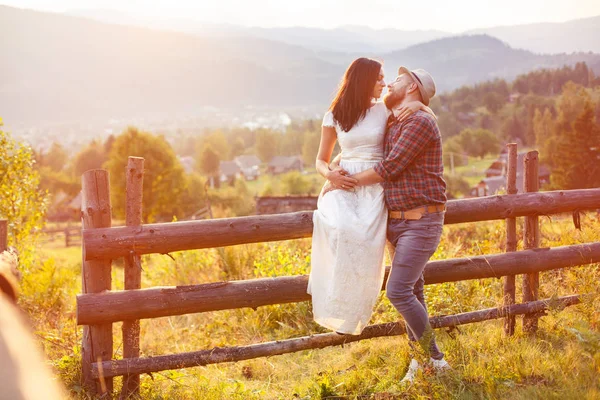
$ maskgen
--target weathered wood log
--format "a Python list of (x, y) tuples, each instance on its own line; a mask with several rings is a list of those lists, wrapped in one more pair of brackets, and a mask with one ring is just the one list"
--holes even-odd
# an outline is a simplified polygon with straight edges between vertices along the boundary
[[(113, 378), (102, 379), (94, 381), (91, 375), (91, 364), (99, 359), (104, 360), (112, 360), (113, 348), (112, 324), (108, 323), (84, 326), (82, 342), (82, 368), (84, 384), (90, 392), (111, 393), (113, 389)], [(84, 229), (91, 228), (111, 227), (111, 209), (109, 187), (109, 176), (106, 170), (88, 170), (82, 176), (82, 224)], [(111, 290), (111, 260), (84, 260), (82, 264), (82, 293), (95, 293)]]
[[(136, 318), (142, 319), (248, 307), (253, 308), (261, 306), (305, 301), (311, 298), (306, 292), (308, 280), (307, 275), (213, 283), (200, 285), (169, 287), (162, 287), (125, 291), (114, 291), (95, 294), (85, 294), (77, 296), (77, 323), (81, 325), (112, 322)], [(424, 271), (425, 284), (496, 277), (539, 271), (600, 262), (600, 243), (595, 243), (543, 249), (539, 249), (485, 256), (429, 262)]]
[(6, 220), (0, 220), (0, 253), (6, 250), (7, 250), (8, 238), (8, 221)]
[[(127, 256), (132, 251), (139, 255), (153, 253), (165, 254), (169, 252), (243, 244), (304, 238), (312, 235), (312, 212), (298, 212), (286, 214), (255, 216), (210, 220), (152, 224), (148, 224), (141, 227), (116, 227), (108, 229), (87, 229), (83, 230), (84, 256), (86, 260)], [(445, 220), (446, 224), (503, 219), (534, 214), (543, 215), (567, 212), (574, 210), (586, 210), (600, 208), (600, 189), (584, 189), (578, 190), (537, 193), (529, 193), (448, 201)]]
[(19, 272), (18, 274), (17, 265), (18, 261), (16, 252), (7, 251), (8, 233), (8, 220), (0, 220), (0, 293), (6, 295), (13, 302), (16, 304), (19, 290), (18, 285)]
[[(142, 214), (143, 192), (144, 162), (144, 158), (130, 156), (128, 160), (128, 164), (126, 168), (126, 226), (139, 226), (143, 223)], [(125, 320), (122, 325), (123, 343), (123, 358), (139, 358), (140, 352), (140, 320)], [(124, 287), (126, 290), (141, 289), (141, 257), (132, 252), (129, 256), (125, 257), (124, 276)], [(140, 377), (136, 374), (123, 376), (123, 383), (120, 398), (125, 399), (139, 396)]]
[(10, 250), (7, 250), (0, 252), (0, 292), (8, 297), (13, 303), (17, 303), (19, 292), (19, 284), (20, 274), (17, 268), (18, 266), (18, 257), (16, 251)]
[[(312, 349), (317, 349), (379, 337), (401, 335), (406, 333), (404, 323), (388, 323), (366, 327), (361, 335), (342, 335), (335, 333), (318, 334), (310, 336), (245, 346), (227, 347), (170, 355), (145, 358), (105, 361), (100, 364), (103, 371), (104, 376), (117, 376), (129, 373), (146, 373), (172, 369), (186, 368), (225, 362), (234, 362), (268, 356), (278, 355)], [(508, 314), (516, 315), (533, 312), (542, 312), (550, 306), (556, 308), (577, 304), (581, 301), (578, 295), (514, 305), (506, 309), (502, 308), (488, 309), (454, 315), (435, 317), (430, 319), (431, 325), (435, 328), (451, 327), (466, 324), (501, 318)], [(94, 377), (99, 375), (98, 362), (93, 367)]]
[[(523, 192), (539, 192), (538, 159), (538, 151), (529, 151), (524, 158), (524, 169)], [(537, 215), (525, 216), (524, 227), (524, 249), (533, 249), (539, 247), (540, 240), (539, 219)], [(539, 278), (539, 272), (532, 272), (523, 276), (522, 284), (523, 296), (523, 302), (533, 301), (538, 299)], [(523, 315), (523, 330), (529, 333), (533, 333), (537, 331), (538, 323), (538, 318), (534, 315)]]
[[(517, 193), (516, 177), (517, 173), (517, 143), (511, 143), (507, 145), (507, 194), (512, 195)], [(514, 252), (517, 248), (516, 225), (516, 217), (506, 218), (506, 252)], [(504, 283), (503, 288), (504, 294), (504, 298), (503, 302), (504, 306), (509, 306), (516, 303), (515, 276), (513, 275), (504, 276)], [(506, 335), (511, 336), (514, 334), (515, 326), (515, 316), (509, 315), (505, 318), (504, 325), (504, 330)]]

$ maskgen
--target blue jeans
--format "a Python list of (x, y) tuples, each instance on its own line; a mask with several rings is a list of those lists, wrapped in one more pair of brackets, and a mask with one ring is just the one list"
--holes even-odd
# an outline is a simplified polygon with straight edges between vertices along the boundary
[(386, 294), (388, 298), (405, 320), (407, 327), (407, 333), (411, 343), (411, 347), (415, 350), (415, 342), (419, 343), (427, 355), (437, 360), (442, 359), (444, 355), (437, 346), (430, 323), (424, 297), (424, 283), (423, 272), (426, 264), (439, 245), (445, 212), (424, 214), (420, 220), (388, 219), (387, 236), (394, 250), (392, 266), (386, 289)]

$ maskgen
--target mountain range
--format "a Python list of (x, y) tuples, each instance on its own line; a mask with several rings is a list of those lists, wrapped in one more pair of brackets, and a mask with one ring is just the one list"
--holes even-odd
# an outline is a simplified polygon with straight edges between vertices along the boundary
[(123, 117), (150, 113), (173, 114), (192, 114), (204, 106), (228, 107), (259, 106), (279, 107), (328, 104), (343, 72), (351, 60), (361, 55), (372, 56), (384, 60), (389, 80), (399, 65), (425, 68), (435, 76), (440, 92), (464, 85), (498, 77), (509, 79), (536, 68), (554, 68), (583, 61), (600, 73), (600, 55), (588, 53), (542, 55), (516, 49), (489, 35), (469, 35), (442, 38), (390, 52), (351, 52), (320, 50), (249, 35), (202, 35), (124, 25), (109, 24), (82, 17), (32, 11), (0, 6), (0, 38), (10, 40), (0, 40), (0, 115), (7, 121), (30, 122), (82, 119), (94, 117)]
[(539, 23), (480, 28), (465, 31), (460, 34), (437, 30), (374, 29), (364, 26), (343, 26), (333, 29), (300, 27), (267, 28), (238, 26), (229, 24), (219, 24), (203, 23), (190, 19), (169, 19), (134, 17), (124, 13), (108, 10), (81, 9), (69, 11), (70, 15), (86, 17), (107, 23), (130, 25), (195, 34), (203, 36), (249, 36), (279, 41), (319, 51), (352, 52), (390, 52), (436, 39), (460, 35), (486, 34), (497, 38), (516, 48), (529, 50), (535, 53), (553, 54), (592, 51), (600, 54), (600, 15), (557, 23)]

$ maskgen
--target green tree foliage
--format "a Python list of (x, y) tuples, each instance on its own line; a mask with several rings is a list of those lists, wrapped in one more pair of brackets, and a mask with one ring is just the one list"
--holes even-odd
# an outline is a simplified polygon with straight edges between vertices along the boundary
[(233, 142), (231, 148), (231, 154), (232, 158), (234, 158), (240, 155), (244, 154), (246, 148), (244, 140), (240, 137), (236, 137)]
[(275, 156), (278, 155), (278, 151), (280, 142), (280, 134), (264, 129), (262, 129), (257, 132), (256, 139), (255, 148), (257, 156), (264, 162), (267, 163)]
[[(488, 154), (495, 154), (499, 152), (500, 148), (500, 144), (498, 139), (491, 131), (483, 129), (465, 129), (458, 135), (446, 141), (444, 145), (444, 150), (448, 153), (466, 154), (470, 156), (482, 158)], [(455, 166), (460, 165), (455, 158)], [(447, 156), (444, 161), (448, 161)]]
[(39, 167), (48, 167), (51, 171), (58, 172), (63, 170), (69, 158), (67, 153), (63, 146), (58, 143), (54, 142), (51, 147), (47, 152), (42, 152), (36, 157), (36, 161)]
[[(554, 138), (556, 145), (552, 153), (552, 166), (551, 183), (554, 188), (563, 189), (591, 188), (600, 186), (600, 126), (595, 122), (594, 105), (586, 92), (569, 91), (564, 93), (561, 100)], [(577, 116), (573, 119), (569, 115), (573, 110), (569, 107), (582, 101), (584, 102)]]
[(515, 112), (513, 115), (506, 119), (502, 127), (502, 136), (507, 142), (518, 141), (525, 142), (526, 131), (521, 120)]
[(452, 140), (456, 138), (456, 135), (455, 137), (443, 143), (443, 163), (446, 168), (450, 168), (462, 166), (468, 164), (468, 155), (457, 140)]
[(585, 63), (581, 62), (572, 67), (566, 66), (560, 69), (553, 70), (543, 69), (533, 71), (526, 74), (520, 75), (516, 78), (513, 84), (513, 89), (518, 92), (523, 94), (532, 93), (540, 95), (551, 96), (559, 94), (563, 86), (570, 81), (585, 87), (589, 87), (591, 74), (588, 67)]
[(206, 206), (206, 186), (207, 182), (206, 179), (197, 173), (186, 175), (185, 180), (186, 180), (185, 189), (181, 194), (179, 201), (182, 212), (182, 218), (188, 219), (190, 217), (196, 212)]
[(470, 195), (470, 188), (469, 184), (462, 176), (449, 174), (451, 175), (444, 174), (444, 180), (446, 181), (447, 187), (446, 191), (450, 198), (461, 198)]
[(143, 222), (170, 221), (175, 216), (181, 216), (182, 210), (179, 202), (181, 195), (186, 189), (186, 182), (183, 169), (170, 145), (162, 136), (156, 136), (133, 127), (129, 128), (116, 138), (105, 166), (110, 173), (111, 197), (113, 208), (113, 216), (117, 218), (124, 218), (125, 214), (126, 192), (126, 168), (129, 156), (145, 157), (145, 166), (143, 200)]
[(506, 97), (504, 97), (500, 94), (496, 92), (489, 92), (485, 94), (483, 99), (483, 103), (486, 107), (492, 114), (496, 114), (504, 105), (506, 102)]
[[(9, 244), (17, 247), (23, 259), (27, 259), (31, 256), (32, 246), (36, 237), (36, 229), (41, 228), (43, 224), (48, 201), (47, 193), (39, 188), (40, 177), (38, 172), (34, 167), (35, 161), (32, 149), (25, 144), (16, 142), (9, 134), (0, 130), (0, 194), (0, 219), (8, 219), (8, 240)], [(0, 118), (0, 128), (3, 122)]]
[(546, 109), (543, 113), (538, 109), (536, 109), (533, 120), (533, 129), (535, 137), (535, 142), (540, 153), (540, 159), (541, 163), (552, 167), (553, 155), (553, 150), (557, 144), (554, 135), (555, 123), (552, 115), (549, 109)]
[(320, 141), (320, 133), (315, 131), (306, 131), (304, 134), (304, 142), (302, 146), (302, 156), (304, 164), (310, 168), (315, 165), (316, 159), (318, 153)]
[[(74, 197), (80, 189), (79, 184), (66, 170), (65, 166), (69, 160), (68, 154), (61, 144), (55, 142), (47, 152), (42, 152), (35, 154), (36, 168), (38, 169), (40, 177), (40, 189), (46, 191), (51, 195), (55, 195), (62, 192)], [(48, 210), (48, 214), (52, 214), (52, 210)]]
[(310, 179), (309, 179), (297, 171), (293, 171), (285, 174), (281, 177), (282, 186), (285, 193), (292, 195), (308, 195), (317, 191)]
[(220, 159), (217, 153), (210, 144), (205, 144), (203, 148), (200, 150), (199, 161), (198, 166), (200, 171), (206, 176), (215, 178), (214, 177), (218, 176), (220, 167)]
[(448, 112), (444, 112), (439, 114), (438, 115), (438, 124), (440, 128), (440, 132), (443, 138), (449, 138), (456, 135), (460, 133), (461, 129), (463, 128), (463, 124), (457, 120), (455, 114)]
[(200, 148), (204, 148), (209, 145), (218, 156), (220, 160), (225, 161), (231, 159), (231, 147), (229, 142), (223, 131), (217, 130), (209, 134), (203, 141)]
[(106, 146), (95, 140), (77, 154), (75, 156), (72, 162), (72, 169), (74, 177), (78, 180), (85, 171), (102, 168), (107, 159)]

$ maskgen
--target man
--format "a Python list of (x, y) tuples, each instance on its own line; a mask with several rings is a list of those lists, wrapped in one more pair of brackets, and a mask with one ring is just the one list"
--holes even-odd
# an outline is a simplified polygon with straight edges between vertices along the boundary
[[(442, 148), (441, 137), (435, 117), (423, 111), (418, 111), (402, 122), (398, 122), (396, 118), (390, 118), (384, 145), (384, 159), (372, 169), (353, 175), (359, 186), (383, 182), (388, 215), (387, 237), (395, 251), (386, 290), (388, 298), (405, 320), (413, 354), (404, 382), (412, 382), (421, 364), (417, 359), (424, 354), (436, 370), (449, 369), (449, 365), (444, 359), (444, 354), (438, 349), (429, 320), (423, 293), (423, 272), (426, 264), (439, 245), (444, 220), (446, 197), (446, 184), (443, 178)], [(404, 104), (417, 100), (427, 105), (436, 92), (434, 80), (429, 73), (421, 69), (411, 71), (400, 66), (397, 79), (388, 85), (389, 92), (383, 100), (396, 117)]]

